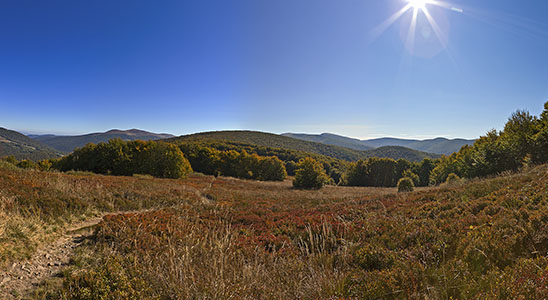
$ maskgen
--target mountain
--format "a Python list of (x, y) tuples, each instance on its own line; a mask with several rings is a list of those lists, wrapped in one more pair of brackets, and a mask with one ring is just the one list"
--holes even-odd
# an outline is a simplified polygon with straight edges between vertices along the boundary
[(354, 161), (370, 157), (381, 157), (397, 159), (404, 158), (413, 161), (419, 161), (425, 158), (437, 158), (439, 155), (419, 151), (403, 147), (380, 147), (382, 148), (363, 151), (344, 147), (315, 142), (269, 133), (253, 131), (216, 131), (212, 132), (206, 132), (188, 135), (167, 139), (168, 142), (185, 142), (208, 141), (228, 141), (268, 147), (281, 148), (317, 154), (331, 157), (348, 161)]
[(439, 138), (423, 140), (408, 139), (388, 138), (382, 138), (366, 140), (361, 140), (328, 133), (323, 133), (318, 135), (310, 134), (305, 134), (285, 133), (284, 136), (286, 136), (308, 141), (318, 142), (331, 145), (341, 146), (357, 150), (366, 150), (379, 147), (394, 146), (405, 147), (424, 152), (448, 155), (454, 152), (458, 152), (463, 145), (472, 145), (475, 140)]
[(339, 146), (352, 149), (364, 151), (373, 149), (374, 147), (363, 144), (361, 140), (337, 135), (328, 133), (323, 133), (319, 135), (307, 134), (286, 133), (281, 135), (307, 141)]
[(126, 130), (119, 130), (115, 129), (102, 133), (93, 133), (84, 135), (68, 136), (46, 135), (30, 135), (33, 139), (47, 145), (52, 148), (64, 153), (70, 153), (76, 148), (82, 147), (89, 143), (93, 143), (106, 142), (111, 139), (118, 138), (126, 141), (139, 140), (156, 140), (170, 138), (175, 136), (168, 134), (158, 134), (136, 129)]
[(18, 160), (24, 159), (41, 160), (51, 158), (58, 157), (62, 154), (42, 143), (32, 139), (16, 131), (0, 128), (0, 157), (14, 155)]

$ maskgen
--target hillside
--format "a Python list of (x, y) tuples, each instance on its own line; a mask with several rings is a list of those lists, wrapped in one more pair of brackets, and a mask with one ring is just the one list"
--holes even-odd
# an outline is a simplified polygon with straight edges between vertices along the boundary
[(435, 158), (439, 157), (438, 155), (419, 151), (402, 147), (384, 147), (380, 149), (376, 149), (364, 151), (337, 146), (297, 139), (281, 135), (254, 131), (214, 131), (187, 135), (169, 139), (166, 141), (175, 142), (181, 142), (204, 141), (210, 140), (236, 142), (254, 145), (293, 150), (317, 154), (331, 157), (348, 161), (354, 161), (371, 157), (381, 157), (397, 159), (402, 158), (412, 161), (420, 161), (426, 157)]
[(400, 146), (422, 151), (440, 154), (448, 155), (452, 153), (457, 152), (465, 145), (472, 145), (475, 140), (457, 139), (438, 138), (423, 140), (414, 140), (391, 138), (381, 138), (362, 141), (363, 144), (372, 147), (395, 146)]
[(20, 160), (24, 159), (39, 160), (57, 157), (59, 157), (60, 153), (44, 144), (34, 140), (18, 132), (10, 130), (4, 128), (0, 128), (0, 157), (13, 155)]
[(379, 147), (394, 146), (404, 147), (429, 153), (441, 154), (448, 155), (459, 150), (462, 146), (473, 144), (475, 140), (438, 138), (423, 140), (408, 139), (388, 138), (382, 138), (366, 140), (361, 140), (328, 133), (324, 133), (316, 135), (312, 134), (304, 134), (286, 133), (282, 135), (308, 141), (317, 142), (332, 145), (341, 146), (357, 150), (366, 150)]
[(32, 135), (31, 137), (37, 141), (47, 145), (52, 148), (65, 153), (70, 153), (76, 148), (82, 147), (89, 143), (93, 143), (106, 142), (111, 139), (119, 138), (126, 141), (141, 140), (147, 141), (150, 140), (156, 140), (169, 138), (174, 136), (169, 134), (159, 134), (135, 129), (127, 130), (118, 130), (114, 129), (103, 133), (93, 133), (84, 135), (68, 136), (44, 135)]
[(375, 147), (365, 145), (361, 140), (328, 133), (323, 133), (318, 135), (310, 134), (285, 133), (281, 135), (293, 138), (313, 142), (315, 142), (332, 145), (344, 147), (361, 151), (374, 149)]
[[(476, 179), (439, 187), (423, 188), (411, 193), (397, 193), (395, 189), (359, 188), (330, 186), (318, 191), (292, 189), (290, 182), (261, 182), (221, 177), (194, 175), (182, 180), (53, 173), (7, 168), (0, 166), (0, 191), (3, 199), (11, 199), (10, 205), (0, 207), (0, 215), (8, 217), (0, 225), (0, 254), (9, 269), (13, 262), (40, 255), (40, 250), (55, 244), (51, 242), (62, 228), (68, 227), (64, 220), (77, 220), (89, 211), (109, 212), (96, 227), (93, 236), (71, 253), (72, 257), (60, 268), (64, 275), (52, 279), (57, 284), (44, 284), (32, 299), (79, 299), (89, 299), (90, 294), (103, 299), (115, 299), (124, 294), (129, 299), (186, 299), (201, 298), (264, 299), (273, 294), (285, 299), (330, 299), (344, 295), (350, 299), (393, 299), (407, 298), (438, 299), (546, 299), (548, 279), (547, 195), (548, 165), (542, 165), (519, 173), (484, 179)], [(29, 276), (10, 278), (9, 285), (15, 285)], [(138, 210), (127, 213), (122, 210)]]

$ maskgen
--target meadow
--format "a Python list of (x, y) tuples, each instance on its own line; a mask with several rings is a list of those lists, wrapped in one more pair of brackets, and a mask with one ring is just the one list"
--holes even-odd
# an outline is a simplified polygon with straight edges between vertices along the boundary
[(194, 174), (185, 179), (156, 179), (148, 177), (120, 177), (86, 174), (67, 174), (0, 168), (0, 183), (2, 187), (2, 213), (11, 221), (2, 223), (1, 253), (4, 261), (24, 259), (19, 253), (31, 254), (40, 244), (55, 236), (55, 230), (76, 219), (100, 213), (127, 210), (132, 212), (107, 214), (86, 246), (80, 248), (62, 277), (48, 280), (28, 297), (35, 299), (406, 299), (540, 299), (548, 297), (548, 165), (533, 168), (492, 178), (467, 180), (437, 187), (420, 188), (411, 193), (397, 193), (396, 188), (376, 188), (327, 186), (319, 190), (295, 190), (289, 180), (282, 182), (262, 182)]

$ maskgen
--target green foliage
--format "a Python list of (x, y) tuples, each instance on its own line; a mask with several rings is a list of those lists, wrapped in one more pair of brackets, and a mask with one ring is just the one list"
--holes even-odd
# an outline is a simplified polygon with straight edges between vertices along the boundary
[(415, 186), (412, 179), (408, 177), (404, 177), (400, 179), (399, 180), (397, 184), (398, 192), (411, 192), (413, 191)]
[(58, 157), (61, 155), (55, 150), (18, 132), (6, 129), (0, 127), (0, 157), (9, 156), (14, 156), (17, 160), (27, 159), (36, 161), (46, 159)]
[(461, 178), (457, 175), (453, 173), (450, 173), (447, 177), (446, 181), (444, 182), (449, 185), (450, 185), (458, 183), (461, 181)]
[(15, 165), (17, 165), (18, 161), (15, 157), (14, 155), (9, 155), (9, 156), (2, 158), (2, 160), (12, 164)]
[[(397, 159), (402, 158), (412, 161), (420, 161), (425, 158), (436, 158), (440, 156), (403, 147), (395, 146), (387, 146), (365, 151), (361, 151), (353, 149), (332, 145), (302, 140), (280, 135), (268, 133), (252, 131), (217, 131), (215, 132), (206, 132), (169, 139), (166, 141), (177, 143), (211, 142), (234, 143), (252, 145), (255, 147), (282, 148), (288, 151), (306, 152), (310, 156), (315, 155), (326, 156), (340, 160), (355, 161), (372, 157), (376, 157)], [(326, 170), (329, 174), (331, 170)], [(280, 157), (284, 162), (286, 160)]]
[(347, 176), (347, 180), (346, 184), (350, 186), (364, 186), (387, 187), (394, 186), (397, 176), (397, 163), (393, 159), (381, 158), (370, 158), (366, 160), (361, 160), (356, 163), (351, 165)]
[(390, 251), (383, 247), (377, 247), (367, 244), (360, 248), (355, 252), (354, 257), (355, 263), (366, 271), (381, 270), (389, 268), (393, 265), (395, 259), (393, 254)]
[(402, 178), (406, 178), (404, 177), (410, 178), (413, 182), (414, 186), (419, 186), (420, 184), (420, 179), (418, 175), (414, 173), (411, 169), (408, 169), (404, 171), (402, 175)]
[[(199, 142), (186, 142), (177, 144), (189, 160), (194, 170), (205, 174), (214, 175), (220, 174), (229, 176), (262, 180), (277, 180), (288, 175), (295, 175), (298, 160), (308, 157), (309, 153), (285, 149), (251, 145), (239, 143), (218, 141), (201, 141)], [(270, 176), (277, 179), (260, 179), (265, 175), (258, 175), (264, 171), (257, 170), (254, 173), (252, 169), (253, 164), (248, 164), (243, 166), (244, 172), (234, 172), (232, 168), (242, 168), (242, 166), (235, 166), (234, 164), (242, 163), (245, 159), (239, 162), (235, 162), (238, 153), (244, 152), (258, 156), (262, 159), (270, 158), (273, 169), (278, 169), (276, 176)], [(348, 163), (343, 161), (319, 155), (312, 155), (310, 156), (322, 163), (326, 171), (335, 182), (338, 182)], [(280, 166), (276, 166), (281, 161), (285, 167), (286, 174), (285, 176)], [(273, 171), (265, 171), (269, 174)]]
[(38, 165), (36, 162), (29, 160), (23, 160), (19, 162), (18, 162), (16, 166), (20, 168), (27, 169), (38, 169)]
[(435, 167), (437, 162), (437, 159), (436, 161), (426, 158), (418, 165), (416, 173), (419, 177), (419, 182), (418, 186), (428, 186), (430, 183), (430, 174)]
[(323, 185), (327, 183), (328, 179), (322, 164), (318, 162), (312, 158), (304, 158), (297, 164), (297, 168), (295, 178), (292, 185), (296, 188), (301, 188), (320, 189)]
[(515, 171), (525, 165), (544, 163), (548, 162), (548, 107), (548, 101), (544, 111), (539, 118), (532, 116), (527, 112), (517, 110), (508, 120), (503, 130), (499, 132), (495, 130), (490, 131), (479, 139), (471, 146), (463, 146), (460, 151), (449, 156), (444, 156), (430, 174), (430, 180), (432, 184), (439, 184), (445, 182), (449, 174), (453, 173), (460, 177), (468, 178), (481, 177), (500, 173), (506, 171)]
[(90, 171), (95, 173), (130, 176), (136, 173), (141, 174), (148, 174), (156, 177), (169, 178), (185, 178), (192, 170), (190, 164), (178, 147), (172, 144), (150, 141), (146, 142), (142, 141), (137, 141), (125, 142), (119, 139), (112, 139), (108, 143), (90, 144), (76, 150), (71, 154), (54, 163), (53, 167), (62, 171), (76, 170), (79, 171)]
[(104, 263), (100, 264), (95, 268), (82, 273), (70, 273), (65, 281), (66, 289), (52, 293), (47, 294), (46, 299), (77, 299), (84, 300), (107, 299), (159, 299), (159, 297), (155, 296), (151, 288), (144, 279), (129, 273), (132, 269), (127, 266), (123, 265), (124, 260), (119, 257), (109, 257), (105, 259)]
[[(407, 177), (411, 178), (415, 186), (424, 186), (428, 185), (428, 179), (431, 171), (434, 167), (436, 161), (426, 159), (419, 163), (412, 162), (402, 159), (395, 161), (391, 159), (381, 158), (372, 158), (365, 160), (361, 160), (351, 165), (345, 177), (344, 185), (353, 186), (361, 186), (394, 187), (400, 178)], [(420, 177), (417, 173), (421, 173)]]
[(181, 144), (179, 146), (185, 153), (195, 171), (210, 175), (221, 175), (247, 179), (252, 179), (266, 181), (283, 181), (287, 175), (283, 161), (274, 156), (263, 157), (254, 153), (250, 154), (244, 149), (240, 151), (232, 150), (222, 151), (198, 144)]

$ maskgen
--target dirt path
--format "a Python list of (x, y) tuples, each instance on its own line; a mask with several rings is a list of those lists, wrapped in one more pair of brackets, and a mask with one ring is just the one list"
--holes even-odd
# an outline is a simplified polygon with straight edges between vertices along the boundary
[(92, 234), (94, 226), (102, 220), (100, 216), (81, 223), (75, 224), (69, 228), (65, 234), (50, 244), (38, 250), (29, 260), (13, 263), (12, 266), (5, 271), (0, 271), (0, 299), (19, 299), (30, 290), (34, 288), (43, 280), (54, 276), (60, 272), (68, 263), (73, 254), (75, 248), (79, 246), (82, 242)]
[[(72, 225), (66, 232), (66, 233), (53, 242), (40, 248), (29, 260), (13, 263), (8, 269), (0, 272), (0, 300), (5, 300), (20, 299), (46, 279), (54, 277), (62, 271), (64, 267), (68, 266), (71, 257), (73, 256), (75, 248), (81, 245), (93, 232), (93, 227), (101, 221), (103, 217), (97, 217)], [(207, 193), (212, 187), (215, 181), (215, 176), (207, 186), (202, 189), (196, 189), (195, 193), (203, 204), (212, 204), (216, 201), (210, 197)], [(153, 209), (144, 209), (135, 211), (117, 212), (113, 213), (145, 212)]]

